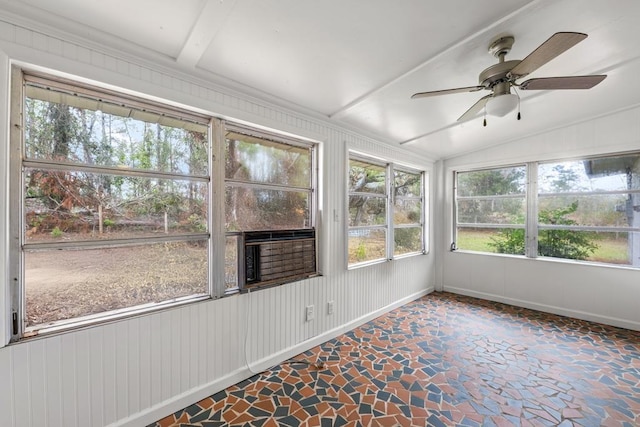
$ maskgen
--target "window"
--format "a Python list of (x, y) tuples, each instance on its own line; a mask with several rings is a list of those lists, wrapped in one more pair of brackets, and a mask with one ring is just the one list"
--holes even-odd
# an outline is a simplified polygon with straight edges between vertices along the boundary
[(348, 183), (348, 260), (349, 266), (372, 263), (407, 255), (424, 253), (425, 248), (424, 226), (425, 222), (424, 181), (424, 173), (381, 162), (377, 160), (351, 153), (349, 160)]
[(227, 231), (247, 231), (254, 230), (310, 228), (312, 224), (313, 200), (313, 146), (309, 144), (277, 141), (246, 129), (229, 127), (226, 132), (225, 141), (226, 227)]
[(186, 111), (46, 76), (27, 74), (15, 69), (13, 84), (11, 186), (12, 218), (12, 275), (19, 285), (13, 289), (14, 339), (154, 307), (209, 297), (211, 293), (209, 282), (210, 236), (209, 119)]
[[(250, 283), (282, 283), (293, 278), (307, 277), (316, 273), (315, 234), (297, 231), (313, 229), (314, 225), (314, 214), (316, 203), (315, 178), (315, 144), (291, 139), (229, 124), (225, 131), (225, 228), (227, 235), (225, 284), (228, 292)], [(254, 233), (247, 239), (259, 241), (270, 240), (269, 244), (253, 244), (245, 248), (240, 238), (247, 237), (244, 233), (254, 231), (281, 231), (270, 233), (268, 238), (257, 238), (262, 235)], [(240, 259), (243, 255), (251, 259), (246, 263)], [(282, 240), (291, 240), (287, 244)]]
[[(461, 249), (492, 252), (581, 260), (621, 265), (640, 266), (640, 153), (623, 155), (529, 164), (531, 191), (536, 197), (529, 197), (526, 207), (524, 193), (524, 167), (515, 175), (512, 168), (487, 170), (471, 172), (458, 172), (458, 183), (456, 200), (457, 210), (457, 236), (456, 245)], [(500, 188), (504, 191), (489, 191), (500, 194), (500, 199), (470, 196), (472, 189), (478, 186)], [(504, 200), (509, 193), (508, 200), (516, 200), (515, 194), (521, 194), (518, 211), (501, 204), (496, 204), (497, 200)], [(527, 210), (534, 213), (524, 226), (524, 212)], [(491, 203), (481, 213), (482, 200)], [(504, 178), (517, 176), (517, 185), (510, 179)], [(503, 228), (501, 221), (508, 222), (508, 228)], [(525, 234), (534, 238), (525, 239)]]
[(546, 163), (538, 164), (538, 255), (602, 262), (613, 264), (632, 265), (640, 267), (640, 154)]
[(515, 254), (524, 254), (525, 215), (526, 209), (526, 168), (522, 166), (509, 167), (466, 172), (457, 172), (456, 177), (456, 212), (457, 236), (455, 245), (458, 249), (491, 252), (496, 252), (496, 236), (506, 233), (516, 234), (522, 236), (522, 245), (509, 248), (503, 252)]
[(394, 169), (393, 194), (393, 202), (394, 210), (393, 214), (394, 234), (394, 256), (398, 256), (417, 253), (422, 253), (424, 249), (424, 215), (423, 174), (419, 172), (414, 172), (407, 170)]

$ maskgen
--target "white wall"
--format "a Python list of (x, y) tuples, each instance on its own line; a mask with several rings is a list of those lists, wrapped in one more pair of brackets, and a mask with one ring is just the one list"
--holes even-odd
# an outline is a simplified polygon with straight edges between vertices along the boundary
[[(0, 18), (0, 86), (8, 89), (10, 60), (39, 66), (192, 107), (222, 117), (229, 117), (320, 141), (324, 166), (322, 194), (323, 224), (320, 232), (323, 276), (251, 293), (198, 303), (76, 331), (7, 345), (8, 241), (7, 207), (8, 109), (8, 90), (0, 91), (0, 233), (3, 237), (0, 246), (0, 408), (3, 425), (80, 427), (110, 425), (145, 425), (251, 375), (245, 361), (245, 356), (253, 369), (264, 368), (290, 357), (382, 313), (430, 291), (434, 285), (434, 253), (349, 271), (345, 267), (345, 149), (350, 148), (432, 171), (432, 162), (405, 151), (395, 150), (336, 126), (325, 120), (239, 94), (177, 69), (165, 59), (150, 60), (106, 50), (99, 46), (59, 34), (51, 35), (6, 22)], [(316, 305), (316, 319), (304, 322), (304, 306)], [(335, 314), (326, 315), (326, 303), (335, 300)]]
[(445, 290), (516, 305), (632, 329), (640, 330), (640, 271), (629, 268), (619, 268), (566, 260), (526, 259), (522, 257), (493, 255), (449, 251), (452, 235), (453, 172), (457, 169), (473, 168), (539, 160), (544, 160), (629, 151), (640, 150), (640, 106), (585, 122), (570, 125), (485, 150), (445, 160), (441, 183), (445, 188), (442, 206), (444, 222), (438, 240), (438, 261), (443, 263), (442, 278), (438, 278)]

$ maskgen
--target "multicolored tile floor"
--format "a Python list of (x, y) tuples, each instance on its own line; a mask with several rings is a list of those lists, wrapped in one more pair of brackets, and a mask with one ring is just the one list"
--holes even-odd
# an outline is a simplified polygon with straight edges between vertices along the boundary
[(153, 424), (158, 427), (179, 426), (322, 426), (640, 426), (640, 333), (447, 293), (432, 293), (308, 351), (286, 362), (205, 399)]

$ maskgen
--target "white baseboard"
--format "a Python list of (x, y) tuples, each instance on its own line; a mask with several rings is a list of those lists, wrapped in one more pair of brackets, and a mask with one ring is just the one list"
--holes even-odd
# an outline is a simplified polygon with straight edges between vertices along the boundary
[(512, 298), (494, 294), (474, 291), (468, 289), (449, 286), (444, 286), (444, 291), (507, 304), (553, 314), (589, 321), (613, 326), (627, 329), (640, 331), (640, 322), (633, 321), (576, 310), (529, 301)]
[(197, 402), (243, 380), (250, 378), (257, 372), (261, 372), (327, 341), (355, 328), (413, 300), (417, 299), (434, 291), (433, 286), (408, 296), (358, 318), (299, 343), (296, 345), (273, 354), (256, 362), (252, 363), (250, 367), (243, 367), (211, 382), (183, 393), (145, 410), (114, 423), (108, 427), (138, 427), (148, 425)]

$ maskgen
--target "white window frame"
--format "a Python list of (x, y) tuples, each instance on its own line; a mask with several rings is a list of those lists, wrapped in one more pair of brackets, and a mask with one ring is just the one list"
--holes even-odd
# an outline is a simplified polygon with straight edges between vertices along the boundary
[[(540, 224), (538, 219), (539, 213), (539, 199), (543, 197), (566, 196), (610, 195), (617, 194), (640, 194), (640, 189), (612, 190), (601, 190), (574, 192), (552, 192), (540, 193), (538, 184), (539, 180), (538, 169), (540, 165), (559, 163), (570, 161), (583, 161), (604, 159), (629, 155), (640, 155), (639, 151), (634, 152), (610, 153), (596, 155), (538, 161), (532, 161), (524, 163), (526, 170), (526, 183), (525, 198), (526, 202), (525, 215), (525, 223), (523, 227), (515, 227), (511, 225), (501, 226), (494, 226), (490, 224), (470, 224), (474, 226), (493, 228), (520, 228), (525, 230), (525, 255), (520, 255), (495, 253), (491, 252), (492, 256), (524, 257), (534, 259), (545, 259), (563, 262), (597, 264), (605, 265), (609, 267), (638, 269), (640, 267), (627, 264), (618, 264), (600, 261), (578, 260), (556, 257), (538, 255), (538, 235), (541, 230), (572, 230), (579, 231), (640, 233), (640, 227), (616, 227), (600, 226)], [(462, 169), (453, 171), (454, 175), (453, 202), (452, 206), (453, 226), (453, 241), (451, 247), (452, 252), (459, 249), (455, 247), (459, 227), (465, 227), (470, 225), (457, 222), (457, 206), (460, 199), (457, 194), (457, 178), (459, 173), (500, 169), (523, 165), (524, 164), (499, 165), (474, 169)], [(465, 249), (459, 251), (490, 254), (487, 252), (482, 252)]]
[[(531, 186), (532, 182), (530, 173), (532, 168), (526, 164), (519, 163), (474, 169), (469, 169), (457, 170), (453, 172), (454, 176), (453, 181), (454, 185), (453, 192), (453, 240), (450, 246), (451, 250), (460, 250), (457, 246), (458, 228), (473, 228), (500, 229), (523, 229), (525, 233), (525, 254), (529, 253), (530, 243), (530, 236), (535, 236), (535, 234), (531, 234), (528, 220), (531, 216), (531, 205), (530, 194), (536, 194), (531, 192)], [(458, 196), (458, 178), (460, 173), (465, 173), (487, 171), (512, 168), (517, 168), (520, 167), (525, 167), (525, 194), (505, 195), (473, 196)], [(462, 223), (458, 222), (458, 202), (461, 200), (476, 200), (515, 199), (521, 198), (525, 200), (525, 215), (524, 224), (508, 224), (486, 223)], [(461, 249), (461, 251), (478, 252), (473, 250)], [(482, 253), (491, 253), (489, 252), (479, 252)]]
[[(426, 172), (396, 164), (390, 164), (391, 171), (389, 172), (393, 175), (391, 178), (391, 188), (390, 195), (391, 199), (390, 210), (392, 228), (391, 241), (391, 254), (393, 254), (393, 259), (398, 259), (427, 253), (426, 224), (426, 220), (427, 216), (426, 211), (427, 203), (426, 205), (425, 190), (428, 176)], [(421, 241), (421, 245), (420, 250), (396, 255), (395, 252), (395, 229), (410, 229), (412, 228), (420, 228), (422, 236)], [(397, 199), (411, 201), (418, 201), (421, 209), (419, 222), (408, 224), (395, 224), (393, 220), (393, 212), (395, 203)], [(395, 195), (395, 171), (412, 174), (420, 176), (420, 194), (417, 196), (399, 196)]]
[[(11, 97), (11, 125), (10, 142), (9, 203), (16, 208), (10, 210), (9, 227), (11, 237), (9, 258), (11, 284), (10, 291), (11, 341), (59, 332), (149, 312), (160, 309), (212, 298), (219, 295), (219, 291), (213, 287), (214, 258), (212, 253), (214, 245), (211, 238), (214, 222), (212, 174), (213, 166), (211, 157), (214, 134), (211, 117), (156, 102), (46, 74), (31, 71), (26, 67), (14, 66), (12, 70)], [(153, 178), (184, 180), (205, 183), (208, 189), (209, 199), (207, 203), (207, 231), (190, 233), (179, 233), (154, 237), (131, 237), (115, 241), (101, 240), (88, 240), (54, 243), (31, 243), (25, 241), (24, 206), (24, 178), (23, 169), (30, 166), (49, 168), (56, 170), (81, 171)], [(207, 285), (205, 294), (194, 294), (167, 301), (123, 308), (56, 321), (50, 323), (26, 327), (25, 278), (25, 251), (43, 249), (109, 248), (142, 244), (164, 243), (172, 241), (206, 241), (208, 246), (207, 253)], [(62, 161), (50, 160), (29, 160), (24, 157), (23, 114), (25, 94), (24, 88), (26, 80), (45, 85), (49, 83), (57, 89), (65, 91), (72, 96), (77, 93), (100, 102), (116, 103), (116, 106), (129, 106), (157, 118), (158, 122), (170, 124), (173, 119), (191, 122), (199, 128), (207, 129), (208, 175), (187, 175), (176, 173), (130, 170), (121, 171), (114, 167), (86, 165), (77, 165)]]
[[(428, 180), (426, 171), (388, 161), (352, 150), (347, 151), (345, 190), (346, 196), (345, 203), (346, 217), (345, 226), (345, 250), (347, 269), (353, 269), (409, 257), (427, 254), (427, 217), (426, 186)], [(395, 170), (407, 173), (420, 174), (421, 192), (420, 197), (403, 197), (404, 200), (421, 200), (420, 224), (396, 225), (394, 221), (394, 192)], [(385, 230), (386, 235), (385, 256), (377, 259), (353, 263), (349, 263), (349, 233), (358, 230)], [(348, 181), (351, 160), (358, 161), (385, 168), (385, 193), (362, 193), (350, 192)], [(386, 220), (384, 225), (349, 226), (350, 215), (349, 208), (349, 202), (350, 196), (363, 196), (380, 198), (385, 200), (386, 212)], [(420, 226), (422, 231), (421, 247), (418, 251), (395, 255), (395, 239), (394, 232), (395, 228), (416, 228), (416, 225)]]
[[(222, 135), (220, 141), (223, 164), (226, 160), (225, 155), (226, 133), (231, 132), (252, 137), (266, 141), (270, 141), (279, 145), (296, 147), (310, 150), (311, 159), (310, 166), (310, 187), (304, 187), (263, 183), (247, 180), (243, 180), (229, 179), (225, 177), (224, 167), (222, 173), (224, 187), (222, 190), (223, 195), (228, 187), (241, 187), (251, 189), (284, 190), (286, 191), (305, 192), (309, 193), (309, 224), (302, 228), (311, 229), (316, 228), (316, 222), (318, 207), (318, 176), (319, 172), (318, 163), (318, 143), (307, 141), (257, 129), (244, 125), (231, 122), (226, 122), (222, 121)], [(243, 231), (230, 231), (224, 230), (224, 237), (237, 237)], [(226, 294), (238, 293), (240, 288), (236, 281), (236, 286), (225, 289)], [(316, 254), (318, 246), (318, 236), (316, 233)], [(225, 220), (223, 218), (222, 223), (224, 229)], [(319, 261), (316, 258), (316, 267)], [(237, 252), (241, 254), (241, 249)]]

